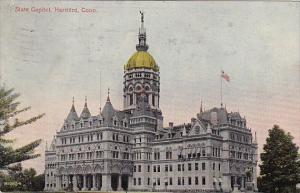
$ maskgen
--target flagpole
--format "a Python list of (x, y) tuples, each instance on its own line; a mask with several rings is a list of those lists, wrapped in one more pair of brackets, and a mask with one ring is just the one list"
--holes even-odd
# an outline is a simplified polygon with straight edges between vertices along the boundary
[(102, 102), (101, 104), (102, 99), (101, 101), (102, 98), (101, 97), (102, 92), (101, 94), (101, 70), (100, 68), (99, 77), (99, 91), (100, 97), (99, 95), (100, 105), (100, 115), (101, 113), (101, 108)]
[[(220, 92), (221, 104), (221, 109), (223, 105), (222, 98), (222, 76), (220, 76), (220, 86), (221, 84), (220, 88)], [(222, 72), (222, 71), (221, 70), (221, 72)]]

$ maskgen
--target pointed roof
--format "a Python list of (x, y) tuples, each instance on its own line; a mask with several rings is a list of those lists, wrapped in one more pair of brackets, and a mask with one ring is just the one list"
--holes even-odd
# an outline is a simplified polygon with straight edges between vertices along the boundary
[(87, 118), (91, 117), (91, 114), (87, 106), (87, 97), (85, 97), (85, 102), (84, 107), (80, 116), (80, 118)]
[(109, 92), (108, 91), (108, 96), (105, 104), (103, 108), (102, 113), (101, 113), (104, 119), (104, 123), (109, 124), (113, 123), (112, 122), (112, 119), (116, 113), (115, 109), (114, 109), (112, 104), (111, 104), (109, 96)]
[(71, 121), (79, 119), (78, 118), (77, 112), (76, 112), (74, 104), (74, 98), (73, 96), (72, 106), (68, 115), (66, 119), (66, 121)]

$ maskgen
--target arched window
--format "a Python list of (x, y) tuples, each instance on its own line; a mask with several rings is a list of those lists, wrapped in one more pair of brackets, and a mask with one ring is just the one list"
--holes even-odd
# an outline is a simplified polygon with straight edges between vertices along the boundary
[(141, 90), (141, 86), (139, 85), (137, 86), (136, 87), (136, 91), (140, 91)]

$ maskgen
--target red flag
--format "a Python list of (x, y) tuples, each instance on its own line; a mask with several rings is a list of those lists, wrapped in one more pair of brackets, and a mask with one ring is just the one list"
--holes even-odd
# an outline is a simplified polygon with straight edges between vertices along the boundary
[(229, 74), (228, 76), (222, 69), (221, 73), (221, 77), (227, 81), (229, 82), (230, 80)]

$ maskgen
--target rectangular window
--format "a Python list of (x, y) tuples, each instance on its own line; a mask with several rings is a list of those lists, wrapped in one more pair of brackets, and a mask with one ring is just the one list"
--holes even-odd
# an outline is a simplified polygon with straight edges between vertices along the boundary
[(218, 167), (219, 172), (221, 169), (221, 164), (219, 162)]
[(138, 178), (138, 185), (141, 185), (141, 178)]
[(172, 185), (172, 178), (169, 178), (169, 185)]
[(188, 177), (188, 185), (191, 185), (192, 184), (192, 180), (191, 177)]
[(181, 171), (181, 164), (178, 164), (178, 171)]
[(182, 164), (182, 171), (186, 170), (184, 168), (184, 164)]
[(147, 183), (148, 187), (150, 184), (150, 178), (148, 178)]
[(138, 165), (138, 172), (141, 172), (141, 165)]
[(136, 172), (136, 166), (134, 166), (134, 172)]
[(213, 163), (213, 170), (215, 170), (215, 163)]
[(188, 163), (188, 171), (191, 171), (192, 169), (191, 163)]
[(157, 178), (157, 185), (160, 186), (160, 178)]
[(196, 163), (195, 164), (195, 170), (198, 170), (198, 165), (200, 164)]
[(168, 165), (165, 165), (165, 172), (168, 172)]
[(180, 185), (181, 185), (181, 177), (178, 177), (178, 181), (177, 184)]
[(204, 177), (202, 177), (202, 185), (205, 185), (206, 183), (206, 178)]
[(159, 173), (160, 171), (160, 165), (156, 166), (158, 167), (157, 170)]
[(205, 164), (206, 163), (202, 163), (202, 170), (205, 170), (206, 169)]
[(134, 185), (136, 185), (136, 178), (134, 178), (133, 181), (134, 181)]
[(172, 172), (172, 165), (169, 165), (169, 171)]
[(147, 173), (148, 172), (150, 172), (150, 165), (148, 165)]
[(154, 164), (153, 168), (153, 172), (156, 172), (156, 166)]
[(198, 177), (195, 177), (195, 185), (198, 185), (200, 183), (198, 181)]
[(182, 185), (184, 185), (185, 184), (184, 177), (182, 177)]

